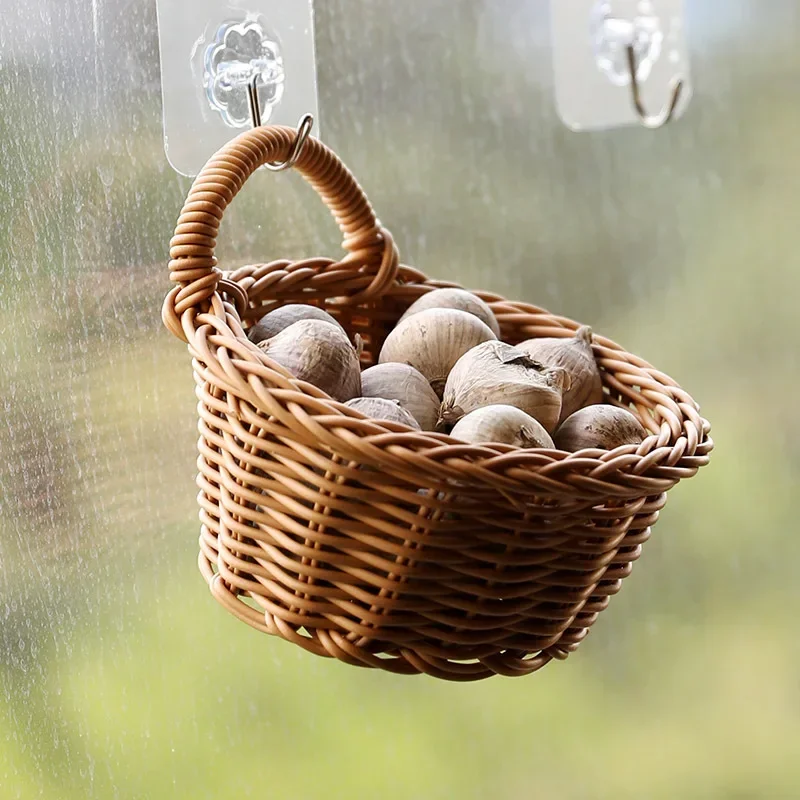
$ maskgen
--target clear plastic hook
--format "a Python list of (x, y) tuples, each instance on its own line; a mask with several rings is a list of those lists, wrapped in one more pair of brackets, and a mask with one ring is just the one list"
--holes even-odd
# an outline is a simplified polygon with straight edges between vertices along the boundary
[[(552, 0), (551, 11), (556, 99), (559, 114), (567, 126), (577, 131), (603, 129), (635, 124), (650, 128), (660, 127), (684, 112), (691, 92), (682, 0)], [(655, 114), (646, 112), (647, 108), (662, 109)]]
[(157, 0), (161, 62), (165, 150), (170, 164), (181, 174), (195, 176), (212, 154), (251, 123), (248, 87), (256, 81), (261, 122), (296, 126), (298, 120), (308, 114), (318, 121), (312, 0)]

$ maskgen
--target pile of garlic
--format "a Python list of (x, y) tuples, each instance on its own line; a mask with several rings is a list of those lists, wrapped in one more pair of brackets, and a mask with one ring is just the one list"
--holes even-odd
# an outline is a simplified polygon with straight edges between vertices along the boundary
[(602, 380), (591, 348), (591, 329), (582, 326), (571, 338), (533, 338), (514, 346), (501, 342), (499, 325), (489, 305), (463, 289), (447, 288), (432, 290), (413, 303), (386, 338), (375, 365), (360, 371), (360, 338), (354, 344), (334, 317), (316, 306), (289, 304), (271, 311), (247, 332), (252, 342), (299, 379), (315, 385), (335, 399), (371, 418), (399, 423), (416, 430), (444, 432), (465, 443), (500, 443), (529, 448), (557, 449), (572, 452), (588, 448), (611, 449), (624, 444), (638, 444), (647, 436), (644, 428), (630, 411), (603, 403)]

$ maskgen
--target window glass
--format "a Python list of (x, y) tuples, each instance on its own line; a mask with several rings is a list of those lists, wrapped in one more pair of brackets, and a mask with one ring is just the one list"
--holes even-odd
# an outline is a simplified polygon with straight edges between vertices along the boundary
[[(562, 127), (554, 107), (547, 3), (520, 0), (323, 0), (315, 11), (323, 137), (355, 172), (408, 262), (437, 277), (532, 302), (588, 323), (673, 376), (701, 401), (718, 446), (710, 467), (675, 490), (632, 575), (578, 652), (532, 676), (462, 685), (360, 670), (315, 657), (237, 622), (212, 600), (196, 568), (198, 524), (194, 489), (196, 417), (190, 358), (159, 321), (171, 229), (190, 183), (169, 169), (163, 151), (155, 4), (113, 0), (30, 0), (4, 4), (0, 20), (0, 181), (4, 203), (0, 240), (0, 797), (12, 799), (291, 797), (472, 798), (794, 798), (800, 783), (796, 621), (800, 543), (791, 504), (800, 479), (796, 305), (800, 294), (796, 209), (800, 186), (800, 17), (794, 0), (692, 0), (686, 4), (695, 96), (684, 118), (657, 133), (633, 128), (578, 135)], [(224, 221), (218, 250), (222, 266), (340, 252), (337, 231), (319, 201), (296, 175), (254, 175)]]

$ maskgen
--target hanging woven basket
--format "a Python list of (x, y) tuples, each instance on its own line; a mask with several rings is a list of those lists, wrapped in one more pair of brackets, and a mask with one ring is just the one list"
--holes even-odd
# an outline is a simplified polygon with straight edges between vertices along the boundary
[[(168, 329), (189, 345), (199, 405), (200, 569), (218, 603), (252, 627), (349, 664), (461, 681), (528, 674), (574, 651), (630, 571), (666, 501), (666, 491), (707, 464), (713, 441), (694, 400), (671, 379), (605, 337), (594, 335), (593, 350), (603, 378), (607, 402), (633, 411), (650, 434), (642, 444), (573, 453), (460, 443), (446, 435), (413, 431), (398, 424), (368, 419), (287, 372), (247, 340), (246, 329), (267, 312), (286, 302), (314, 303), (332, 313), (349, 333), (362, 336), (364, 366), (374, 362), (386, 335), (415, 298), (445, 284), (399, 263), (397, 249), (350, 172), (325, 145), (309, 137), (294, 165), (327, 205), (343, 233), (345, 257), (277, 261), (221, 273), (214, 257), (216, 237), (226, 207), (257, 167), (294, 156), (295, 130), (276, 126), (251, 129), (228, 144), (208, 162), (190, 190), (171, 242), (171, 279), (176, 285), (164, 300), (163, 319)], [(534, 336), (571, 336), (580, 324), (536, 307), (480, 291), (498, 319), (504, 341), (514, 344)]]

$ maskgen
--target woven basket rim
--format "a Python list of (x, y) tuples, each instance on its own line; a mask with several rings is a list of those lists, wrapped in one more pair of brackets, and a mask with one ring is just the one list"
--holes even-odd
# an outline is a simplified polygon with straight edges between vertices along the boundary
[[(442, 433), (416, 431), (398, 423), (374, 420), (336, 400), (310, 384), (298, 380), (248, 340), (235, 304), (218, 298), (215, 311), (193, 317), (193, 348), (205, 342), (195, 357), (202, 374), (217, 360), (214, 353), (226, 352), (226, 374), (237, 368), (247, 371), (247, 389), (240, 385), (240, 397), (265, 414), (276, 411), (274, 404), (259, 402), (264, 396), (257, 388), (277, 399), (284, 408), (293, 405), (295, 418), (314, 428), (320, 447), (372, 466), (426, 474), (438, 473), (446, 484), (446, 477), (469, 481), (470, 473), (479, 484), (482, 478), (496, 481), (502, 476), (507, 491), (520, 491), (537, 475), (539, 492), (565, 493), (563, 484), (569, 484), (568, 494), (629, 496), (665, 491), (681, 479), (689, 477), (707, 462), (712, 446), (709, 423), (699, 415), (699, 406), (676, 382), (607, 337), (593, 334), (593, 345), (604, 379), (611, 374), (607, 365), (622, 365), (641, 372), (640, 382), (663, 394), (658, 403), (647, 401), (656, 417), (648, 419), (635, 407), (614, 403), (633, 411), (651, 433), (640, 445), (623, 445), (612, 450), (584, 450), (572, 453), (557, 449), (523, 448), (503, 444), (469, 445)], [(502, 323), (514, 314), (540, 317), (549, 336), (570, 336), (580, 324), (524, 302), (508, 301), (488, 292), (474, 292), (488, 302)], [(427, 281), (401, 286), (412, 295), (440, 287), (441, 281)], [(224, 274), (227, 281), (241, 280), (241, 268)], [(275, 300), (275, 305), (295, 301), (296, 297)], [(283, 269), (282, 262), (271, 269)]]
[[(421, 472), (431, 478), (490, 481), (513, 491), (528, 489), (545, 492), (627, 496), (664, 491), (706, 464), (713, 445), (709, 423), (699, 415), (699, 405), (674, 380), (604, 336), (593, 334), (593, 348), (605, 384), (632, 403), (614, 402), (634, 412), (650, 434), (640, 445), (626, 445), (610, 450), (563, 451), (461, 443), (443, 434), (413, 431), (401, 425), (369, 419), (308, 384), (300, 382), (248, 340), (241, 319), (257, 297), (275, 306), (288, 302), (334, 302), (352, 312), (393, 295), (413, 298), (433, 289), (457, 284), (432, 280), (415, 268), (401, 264), (390, 232), (381, 225), (359, 185), (337, 156), (318, 140), (310, 137), (296, 166), (330, 208), (342, 231), (347, 255), (340, 261), (328, 258), (277, 261), (221, 272), (215, 264), (216, 235), (225, 209), (260, 163), (281, 160), (291, 148), (294, 132), (286, 127), (270, 126), (242, 133), (211, 159), (193, 185), (180, 216), (170, 248), (172, 278), (178, 285), (166, 296), (162, 319), (174, 334), (187, 341), (200, 374), (228, 385), (230, 393), (265, 413), (274, 414), (288, 428), (304, 425), (303, 438), (311, 431), (319, 447), (338, 452), (342, 457), (401, 471)], [(479, 291), (474, 293), (490, 304), (502, 328), (524, 321), (541, 336), (571, 335), (580, 324), (529, 303), (510, 301), (497, 294)]]

